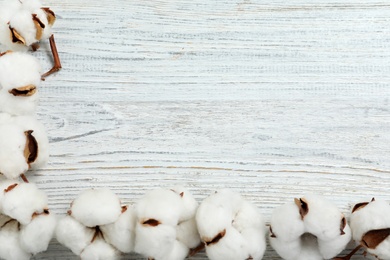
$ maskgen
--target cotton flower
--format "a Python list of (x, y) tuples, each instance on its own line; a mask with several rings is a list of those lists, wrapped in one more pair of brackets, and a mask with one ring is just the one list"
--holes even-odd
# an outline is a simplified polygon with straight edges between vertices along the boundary
[(271, 245), (275, 250), (283, 259), (292, 260), (314, 260), (329, 259), (335, 256), (343, 250), (351, 239), (351, 231), (343, 214), (338, 210), (336, 206), (322, 197), (317, 195), (311, 194), (299, 199), (295, 199), (294, 203), (288, 203), (275, 209), (272, 215), (271, 220), (269, 239)]
[(111, 191), (107, 189), (91, 189), (83, 192), (73, 201), (67, 215), (59, 221), (56, 230), (56, 237), (59, 242), (70, 249), (74, 254), (79, 255), (81, 259), (85, 260), (94, 259), (110, 260), (119, 258), (121, 252), (128, 253), (133, 250), (134, 244), (135, 214), (133, 209), (129, 206), (121, 206), (119, 198)]
[(38, 90), (41, 80), (41, 66), (36, 58), (26, 53), (12, 52), (8, 52), (0, 56), (0, 112), (5, 112), (14, 115), (30, 115), (35, 113), (38, 99)]
[(25, 173), (29, 169), (38, 169), (42, 167), (47, 163), (49, 155), (48, 149), (49, 143), (44, 126), (33, 117), (31, 116), (11, 116), (5, 113), (0, 113), (0, 172), (7, 178), (13, 179)]
[(47, 205), (47, 198), (45, 194), (37, 188), (34, 184), (13, 182), (7, 180), (0, 183), (1, 192), (0, 201), (0, 258), (9, 259), (28, 259), (33, 255), (47, 250), (48, 245), (53, 236), (56, 223), (56, 217), (49, 212)]
[(349, 260), (352, 255), (362, 247), (368, 252), (372, 254), (379, 259), (390, 259), (390, 206), (386, 201), (373, 199), (371, 202), (365, 202), (356, 204), (353, 208), (350, 218), (350, 224), (352, 231), (352, 238), (359, 244), (348, 256), (337, 258), (342, 259)]
[(182, 187), (175, 187), (172, 189), (158, 189), (148, 192), (136, 205), (136, 232), (135, 251), (152, 259), (161, 260), (178, 260), (183, 259), (190, 253), (190, 249), (197, 247), (201, 243), (194, 218), (198, 204), (192, 196), (189, 191)]
[(60, 69), (61, 66), (52, 31), (52, 27), (55, 21), (56, 17), (53, 11), (45, 7), (37, 0), (9, 0), (0, 9), (0, 42), (5, 46), (5, 50), (26, 51), (30, 49), (34, 50), (38, 50), (40, 41), (49, 39), (54, 59), (54, 64), (53, 68), (42, 76), (45, 77)]
[(244, 200), (240, 195), (229, 190), (221, 190), (211, 195), (202, 202), (199, 207), (196, 214), (196, 222), (200, 236), (206, 247), (207, 256), (212, 260), (229, 260), (262, 259), (266, 247), (265, 236), (265, 223), (258, 209), (252, 204)]

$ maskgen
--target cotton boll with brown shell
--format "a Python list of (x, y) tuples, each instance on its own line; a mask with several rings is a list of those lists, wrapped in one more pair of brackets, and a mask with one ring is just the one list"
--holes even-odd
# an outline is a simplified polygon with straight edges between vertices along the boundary
[(48, 202), (46, 194), (42, 191), (38, 189), (36, 185), (32, 183), (21, 183), (15, 182), (15, 183), (6, 188), (3, 192), (5, 193), (2, 197), (0, 202), (1, 206), (2, 213), (12, 218), (17, 220), (20, 224), (24, 225), (28, 225), (33, 219), (35, 215), (43, 214), (47, 211), (48, 207)]
[(0, 56), (0, 112), (5, 112), (14, 115), (31, 115), (35, 113), (38, 100), (38, 90), (41, 80), (41, 66), (36, 58), (26, 53), (14, 52), (9, 52)]
[(43, 125), (32, 116), (5, 116), (7, 113), (0, 113), (0, 140), (1, 149), (0, 150), (0, 172), (7, 178), (13, 179), (24, 173), (29, 169), (38, 169), (47, 163), (49, 156), (49, 143), (46, 132)]
[(196, 220), (200, 236), (206, 247), (206, 252), (209, 258), (214, 260), (231, 259), (262, 259), (266, 247), (265, 238), (265, 224), (261, 215), (255, 206), (245, 200), (238, 194), (229, 190), (221, 190), (211, 195), (201, 203), (196, 214)]
[(328, 259), (334, 257), (343, 250), (351, 239), (351, 231), (343, 214), (339, 211), (335, 205), (318, 195), (310, 194), (298, 199), (294, 199), (294, 203), (288, 203), (275, 209), (271, 218), (271, 222), (269, 239), (271, 245), (282, 258), (290, 260), (313, 259)]
[(370, 253), (376, 256), (380, 259), (390, 259), (390, 206), (388, 202), (381, 200), (373, 200), (370, 202), (360, 203), (355, 206), (350, 217), (350, 224), (352, 231), (354, 240), (362, 246)]

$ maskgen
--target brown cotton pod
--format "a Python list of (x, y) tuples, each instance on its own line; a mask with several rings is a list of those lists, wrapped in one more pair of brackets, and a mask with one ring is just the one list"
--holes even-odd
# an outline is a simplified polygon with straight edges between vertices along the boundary
[(45, 28), (45, 24), (43, 23), (42, 22), (37, 16), (37, 14), (32, 14), (32, 18), (34, 25), (36, 29), (36, 34), (35, 39), (39, 41), (42, 37), (43, 33), (43, 29)]
[(26, 42), (23, 36), (20, 35), (15, 29), (10, 26), (9, 25), (10, 35), (11, 39), (13, 43), (21, 44), (25, 45), (26, 43)]
[(209, 240), (210, 239), (205, 239), (204, 242), (206, 246), (210, 246), (210, 245), (218, 243), (226, 234), (226, 229), (225, 229), (219, 233), (213, 238)]
[(45, 7), (42, 7), (44, 8), (40, 8), (45, 12), (48, 22), (49, 25), (53, 25), (56, 19), (55, 13), (49, 8)]
[(370, 249), (374, 249), (387, 238), (390, 234), (390, 228), (384, 228), (386, 229), (381, 229), (371, 230), (365, 233), (362, 238), (361, 240), (361, 244), (365, 247)]
[(38, 144), (34, 136), (32, 135), (33, 131), (34, 130), (29, 130), (24, 132), (26, 137), (26, 143), (24, 151), (24, 157), (26, 158), (26, 162), (30, 165), (32, 163), (37, 159), (38, 155)]
[(148, 219), (144, 221), (143, 220), (142, 225), (147, 226), (151, 226), (153, 227), (157, 226), (161, 224), (158, 220), (154, 219)]
[(306, 200), (304, 198), (300, 198), (300, 199), (295, 198), (294, 201), (297, 206), (298, 206), (300, 215), (301, 215), (301, 216), (302, 221), (307, 214), (308, 214), (309, 210), (308, 204)]
[(37, 90), (36, 86), (32, 84), (29, 85), (17, 88), (14, 88), (8, 91), (11, 94), (15, 96), (22, 96), (26, 97), (31, 96), (35, 94)]

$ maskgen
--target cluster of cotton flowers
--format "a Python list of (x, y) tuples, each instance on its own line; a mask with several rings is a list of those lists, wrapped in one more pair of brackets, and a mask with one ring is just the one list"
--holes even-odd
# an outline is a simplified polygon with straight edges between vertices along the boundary
[(0, 173), (7, 178), (14, 179), (27, 172), (30, 168), (37, 169), (43, 166), (47, 161), (49, 156), (48, 151), (48, 138), (44, 126), (36, 119), (35, 114), (37, 103), (38, 88), (40, 84), (40, 69), (39, 62), (29, 54), (16, 52), (7, 52), (0, 56), (0, 159)]
[(361, 248), (363, 248), (378, 259), (390, 259), (390, 205), (386, 202), (382, 200), (375, 200), (374, 198), (369, 202), (364, 202), (356, 204), (353, 208), (350, 218), (350, 224), (352, 231), (352, 238), (359, 245), (350, 254), (345, 257), (336, 258), (338, 259), (349, 260), (353, 254)]
[(41, 191), (32, 183), (22, 183), (10, 180), (5, 180), (0, 183), (0, 258), (5, 259), (29, 260), (31, 256), (46, 250), (53, 235), (56, 224), (56, 219), (54, 215), (49, 212), (46, 194)]
[(264, 220), (256, 207), (247, 201), (243, 199), (240, 195), (229, 190), (220, 190), (206, 198), (200, 205), (196, 215), (196, 219), (198, 230), (202, 240), (205, 244), (207, 256), (213, 260), (240, 260), (253, 259), (255, 260), (262, 259), (266, 246), (265, 236), (266, 232)]
[(8, 0), (0, 8), (0, 42), (2, 45), (1, 51), (5, 51), (9, 50), (16, 51), (20, 51), (24, 52), (31, 49), (31, 50), (36, 51), (39, 47), (40, 41), (49, 39), (54, 61), (54, 67), (42, 75), (43, 78), (57, 71), (61, 68), (61, 65), (51, 28), (55, 21), (56, 17), (53, 11), (46, 7), (43, 7), (39, 0)]
[(269, 237), (270, 244), (283, 259), (290, 260), (314, 260), (331, 259), (340, 253), (351, 240), (351, 230), (344, 216), (333, 203), (318, 195), (311, 194), (281, 206), (275, 209), (272, 215), (271, 219)]
[(56, 232), (56, 237), (59, 242), (70, 249), (74, 254), (79, 255), (81, 259), (119, 259), (121, 252), (126, 253), (132, 252), (134, 244), (135, 212), (130, 206), (122, 206), (118, 197), (111, 191), (107, 189), (92, 189), (82, 192), (72, 203), (68, 215), (58, 221)]

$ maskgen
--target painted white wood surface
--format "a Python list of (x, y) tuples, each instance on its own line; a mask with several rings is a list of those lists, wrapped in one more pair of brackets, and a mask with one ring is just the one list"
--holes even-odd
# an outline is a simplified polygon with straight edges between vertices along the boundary
[[(216, 189), (227, 187), (238, 191), (259, 207), (268, 221), (273, 208), (309, 192), (318, 192), (332, 200), (348, 215), (352, 204), (375, 197), (389, 200), (390, 164), (390, 76), (390, 3), (386, 1), (361, 1), (353, 0), (331, 1), (307, 0), (275, 1), (253, 0), (187, 0), (125, 1), (111, 0), (61, 1), (47, 0), (46, 4), (59, 15), (54, 30), (63, 70), (44, 81), (40, 90), (39, 118), (46, 125), (51, 143), (50, 161), (44, 169), (31, 173), (29, 178), (48, 193), (52, 212), (64, 215), (71, 201), (80, 191), (90, 187), (110, 187), (127, 203), (133, 203), (148, 190), (159, 186), (186, 185), (200, 201)], [(38, 255), (33, 259), (78, 259), (54, 240), (47, 252)], [(44, 46), (35, 54), (46, 68), (50, 67), (49, 47)], [(280, 259), (269, 246), (264, 259)], [(123, 259), (144, 259), (138, 255), (126, 255)], [(191, 259), (207, 259), (203, 253)], [(358, 255), (353, 259), (365, 259)]]

